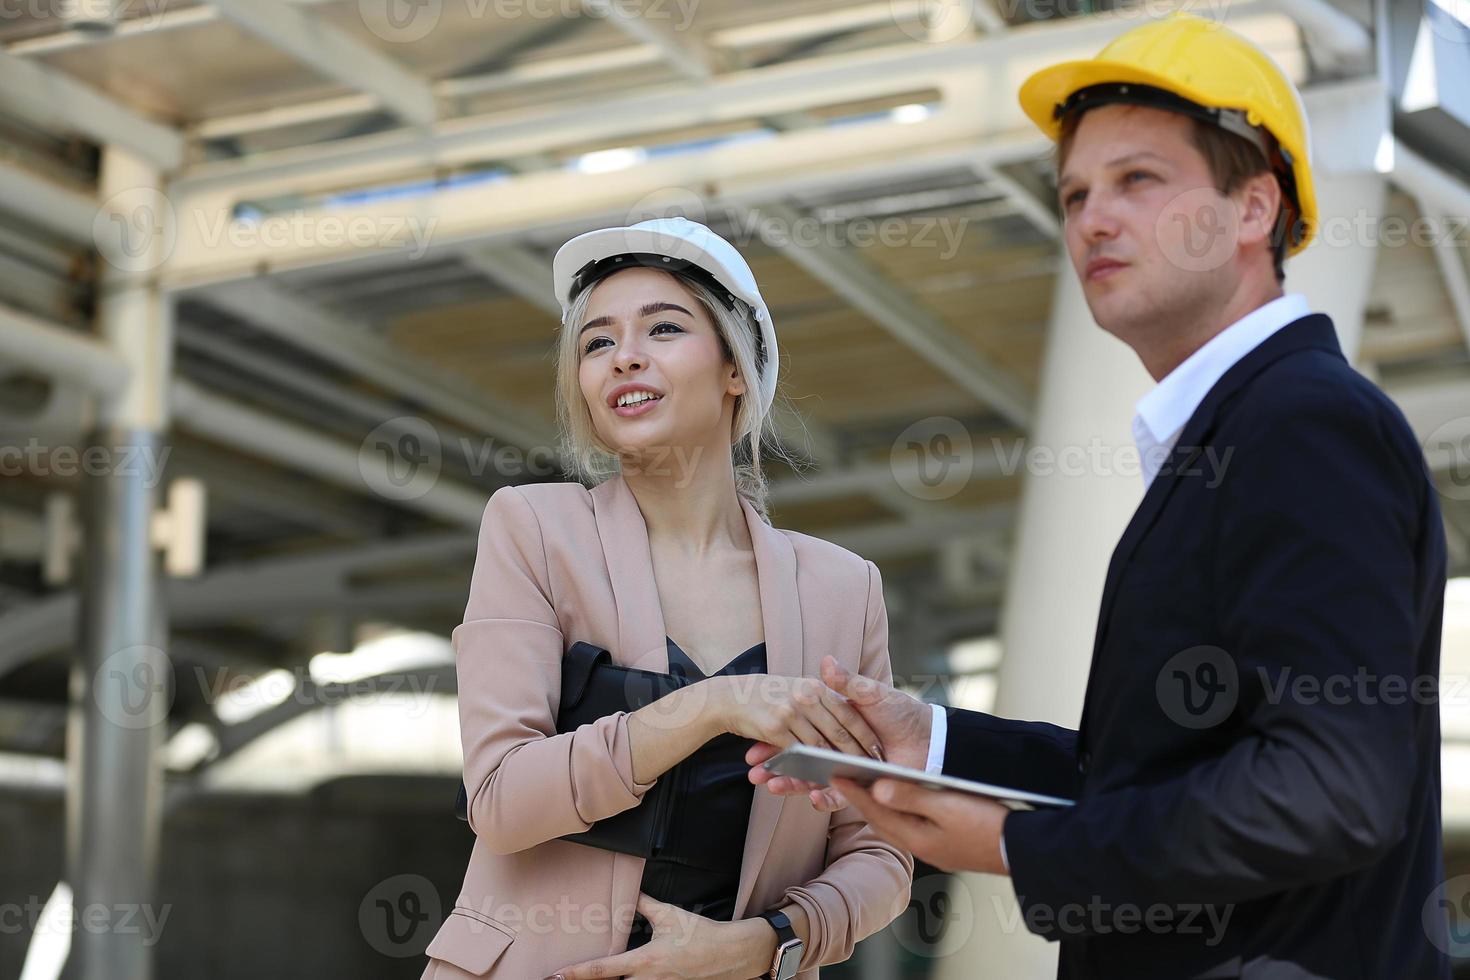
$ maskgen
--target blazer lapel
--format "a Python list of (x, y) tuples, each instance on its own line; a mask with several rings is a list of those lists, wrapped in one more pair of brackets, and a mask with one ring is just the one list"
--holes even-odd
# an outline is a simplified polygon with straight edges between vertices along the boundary
[[(750, 503), (741, 498), (756, 559), (763, 627), (765, 634), (768, 675), (803, 676), (803, 643), (802, 618), (797, 587), (797, 566), (795, 552), (788, 537), (764, 522)], [(759, 872), (764, 865), (786, 797), (779, 797), (758, 786), (754, 791), (736, 896), (735, 919), (743, 917)]]
[(591, 489), (595, 518), (614, 598), (618, 619), (618, 648), (611, 651), (615, 662), (666, 674), (669, 669), (665, 627), (652, 562), (646, 524), (636, 500), (622, 476), (615, 476)]

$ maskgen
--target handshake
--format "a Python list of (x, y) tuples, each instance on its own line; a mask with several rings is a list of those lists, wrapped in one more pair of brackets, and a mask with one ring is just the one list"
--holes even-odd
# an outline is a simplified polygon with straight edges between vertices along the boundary
[[(812, 691), (797, 694), (793, 700), (810, 708), (805, 718), (790, 726), (798, 734), (809, 728), (815, 735), (801, 738), (802, 743), (868, 756), (915, 769), (924, 769), (929, 750), (933, 712), (929, 705), (887, 684), (849, 672), (828, 655), (821, 664), (821, 684), (811, 681)], [(758, 740), (746, 754), (746, 762), (751, 766), (750, 781), (778, 795), (808, 794), (814, 807), (827, 813), (841, 808), (849, 802), (841, 791), (774, 774), (762, 767), (764, 763), (795, 742), (794, 738), (784, 745)]]

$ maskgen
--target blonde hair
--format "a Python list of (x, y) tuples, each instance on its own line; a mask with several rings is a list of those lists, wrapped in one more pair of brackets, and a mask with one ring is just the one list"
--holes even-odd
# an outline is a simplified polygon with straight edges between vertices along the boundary
[[(704, 285), (676, 271), (667, 271), (703, 305), (713, 323), (726, 360), (734, 363), (747, 391), (736, 397), (732, 426), (731, 454), (737, 493), (751, 504), (764, 521), (771, 523), (767, 510), (768, 485), (761, 467), (762, 444), (776, 447), (772, 455), (791, 463), (776, 441), (770, 412), (762, 409), (758, 395), (762, 370), (772, 366), (758, 362), (757, 341), (759, 329), (745, 303), (737, 299), (734, 311), (728, 308)], [(584, 485), (594, 486), (621, 472), (620, 458), (598, 436), (579, 381), (580, 348), (577, 325), (584, 321), (594, 287), (587, 287), (574, 300), (564, 316), (559, 338), (556, 377), (556, 406), (561, 450), (566, 470)]]

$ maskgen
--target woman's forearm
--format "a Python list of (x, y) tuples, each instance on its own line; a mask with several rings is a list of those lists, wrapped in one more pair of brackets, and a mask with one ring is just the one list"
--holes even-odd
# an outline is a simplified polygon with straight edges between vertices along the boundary
[(715, 708), (712, 686), (720, 680), (712, 678), (682, 688), (629, 714), (627, 724), (634, 778), (639, 783), (652, 782), (711, 739), (724, 732), (725, 728)]

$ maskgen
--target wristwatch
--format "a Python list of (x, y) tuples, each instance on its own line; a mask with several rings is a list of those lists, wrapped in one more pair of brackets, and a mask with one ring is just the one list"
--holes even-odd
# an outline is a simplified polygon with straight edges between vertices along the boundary
[(771, 980), (791, 980), (796, 974), (804, 952), (804, 943), (796, 934), (787, 915), (777, 909), (760, 913), (760, 917), (766, 920), (777, 933), (778, 942), (769, 976)]

